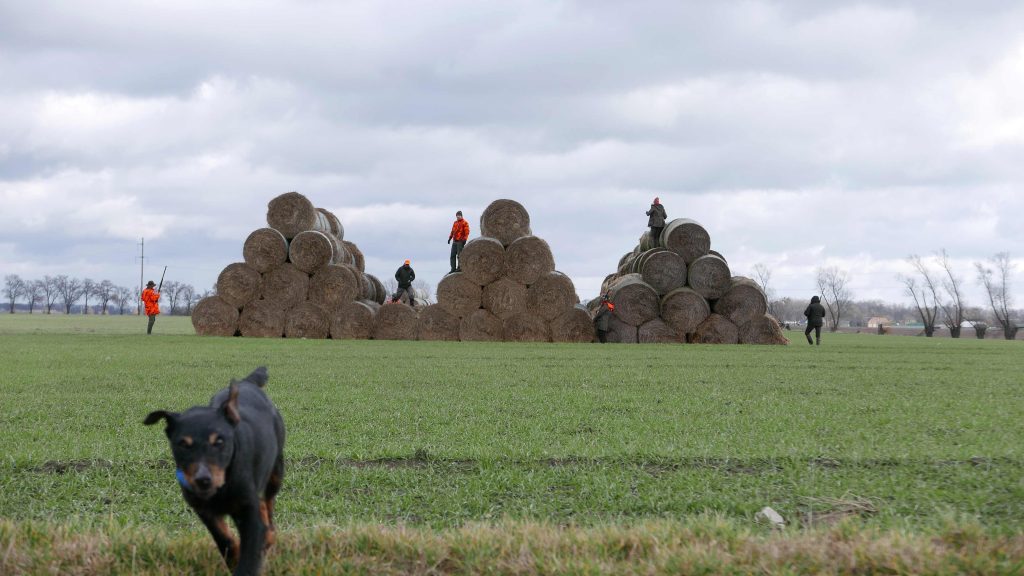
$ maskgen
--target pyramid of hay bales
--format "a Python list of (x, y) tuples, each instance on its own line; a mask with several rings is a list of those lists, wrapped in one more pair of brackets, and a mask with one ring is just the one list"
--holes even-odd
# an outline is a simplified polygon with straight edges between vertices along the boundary
[(569, 277), (557, 271), (550, 247), (544, 240), (532, 234), (528, 211), (518, 202), (503, 199), (492, 202), (484, 211), (480, 220), (480, 236), (467, 243), (460, 257), (461, 270), (445, 276), (436, 287), (437, 303), (426, 307), (419, 314), (418, 339), (425, 340), (572, 342), (591, 342), (594, 338), (593, 324), (586, 309), (579, 306), (574, 285)]
[[(788, 344), (776, 319), (767, 314), (767, 299), (758, 285), (752, 279), (732, 275), (725, 257), (711, 248), (710, 235), (698, 222), (682, 217), (667, 223), (658, 239), (644, 232), (635, 248), (620, 258), (617, 272), (606, 277), (601, 288), (602, 294), (608, 293), (615, 307), (609, 326), (608, 341), (634, 343), (679, 343), (683, 342), (725, 344), (731, 343)], [(595, 314), (601, 299), (596, 298), (587, 306)]]
[(344, 239), (344, 229), (339, 219), (330, 211), (316, 207), (302, 194), (291, 192), (276, 197), (268, 203), (267, 227), (254, 230), (243, 243), (243, 262), (230, 263), (218, 276), (215, 296), (202, 299), (193, 311), (192, 321), (197, 334), (226, 336), (324, 338), (368, 338), (375, 327), (375, 317), (386, 296), (386, 291), (380, 280), (365, 271), (364, 257), (357, 245)]

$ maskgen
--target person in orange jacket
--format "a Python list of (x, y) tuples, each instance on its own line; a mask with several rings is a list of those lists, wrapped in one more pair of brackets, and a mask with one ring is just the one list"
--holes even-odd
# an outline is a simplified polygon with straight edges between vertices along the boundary
[(609, 328), (611, 316), (615, 309), (615, 305), (610, 299), (608, 294), (602, 294), (600, 305), (595, 315), (594, 321), (599, 343), (607, 343), (607, 335)]
[(449, 274), (461, 271), (461, 264), (459, 257), (468, 239), (470, 232), (469, 222), (464, 219), (461, 211), (456, 211), (456, 218), (449, 236), (448, 243), (451, 244), (450, 263), (451, 270)]
[(141, 299), (145, 306), (145, 313), (148, 317), (147, 335), (151, 334), (156, 318), (160, 314), (159, 303), (160, 293), (153, 289), (156, 285), (151, 279), (147, 284), (145, 289), (141, 295)]

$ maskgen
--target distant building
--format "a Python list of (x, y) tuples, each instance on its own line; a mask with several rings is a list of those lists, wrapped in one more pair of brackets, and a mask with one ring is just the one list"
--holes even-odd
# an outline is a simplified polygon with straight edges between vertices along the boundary
[(871, 317), (867, 322), (867, 327), (872, 328), (876, 328), (879, 326), (892, 325), (892, 321), (886, 317)]

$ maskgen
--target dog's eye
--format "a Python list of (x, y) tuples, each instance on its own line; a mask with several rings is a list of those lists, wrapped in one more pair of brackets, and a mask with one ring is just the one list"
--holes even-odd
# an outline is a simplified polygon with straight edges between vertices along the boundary
[(214, 442), (214, 446), (218, 447), (222, 447), (224, 444), (224, 439), (220, 437), (218, 437)]
[(186, 439), (182, 439), (177, 442), (179, 447), (184, 448), (189, 448), (194, 444), (190, 441)]

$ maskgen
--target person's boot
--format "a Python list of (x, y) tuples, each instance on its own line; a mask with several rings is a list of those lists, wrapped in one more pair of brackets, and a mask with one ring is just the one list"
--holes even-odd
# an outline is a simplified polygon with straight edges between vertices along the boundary
[(806, 338), (808, 342), (809, 345), (813, 345), (813, 343), (812, 339), (810, 335), (807, 335)]
[(820, 338), (818, 338), (816, 342), (817, 343), (815, 344), (820, 346)]

